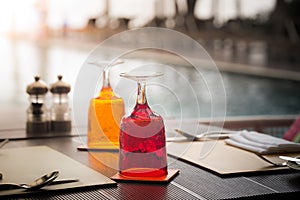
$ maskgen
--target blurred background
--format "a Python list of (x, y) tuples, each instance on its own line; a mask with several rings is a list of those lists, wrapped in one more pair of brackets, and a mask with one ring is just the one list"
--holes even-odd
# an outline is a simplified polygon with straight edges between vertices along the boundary
[[(34, 81), (34, 76), (39, 75), (48, 84), (55, 82), (57, 74), (62, 74), (64, 81), (70, 83), (74, 87), (77, 75), (83, 62), (92, 50), (102, 41), (117, 33), (127, 30), (144, 27), (164, 27), (184, 33), (200, 43), (213, 59), (221, 72), (227, 96), (226, 116), (279, 115), (298, 115), (300, 110), (300, 20), (300, 1), (293, 0), (162, 0), (61, 0), (0, 0), (0, 50), (1, 54), (0, 67), (0, 115), (12, 115), (22, 123), (10, 125), (17, 128), (25, 126), (26, 110), (29, 104), (26, 92), (26, 86)], [(200, 116), (209, 117), (210, 113), (204, 109)], [(178, 118), (178, 113), (171, 113), (168, 117)], [(0, 126), (11, 126), (2, 121)], [(188, 47), (184, 47), (188, 51), (193, 51)], [(192, 115), (187, 117), (196, 117)]]

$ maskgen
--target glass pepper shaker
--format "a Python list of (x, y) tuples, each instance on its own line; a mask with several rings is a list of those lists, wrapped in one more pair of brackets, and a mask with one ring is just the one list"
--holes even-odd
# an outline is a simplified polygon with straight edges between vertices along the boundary
[(26, 131), (28, 133), (44, 133), (48, 131), (48, 121), (47, 110), (45, 104), (45, 96), (48, 90), (48, 88), (45, 83), (41, 80), (39, 76), (34, 76), (35, 82), (32, 83), (28, 85), (26, 91), (29, 95), (30, 106), (27, 110), (27, 114)]
[(62, 81), (62, 76), (58, 74), (58, 81), (54, 83), (50, 86), (50, 91), (53, 95), (52, 100), (52, 104), (50, 112), (50, 123), (51, 131), (56, 132), (70, 132), (71, 130), (71, 110), (69, 107), (69, 102), (68, 93), (69, 93), (71, 89), (70, 85)]

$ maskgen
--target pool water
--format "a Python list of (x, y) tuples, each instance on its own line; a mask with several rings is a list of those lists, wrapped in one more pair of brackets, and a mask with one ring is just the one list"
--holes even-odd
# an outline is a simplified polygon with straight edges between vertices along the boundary
[[(162, 69), (164, 76), (157, 80), (161, 83), (150, 82), (147, 92), (149, 104), (157, 112), (165, 117), (171, 118), (190, 117), (188, 118), (201, 117), (211, 117), (213, 108), (213, 116), (223, 116), (224, 114), (228, 116), (253, 115), (276, 115), (299, 114), (300, 110), (300, 82), (280, 79), (266, 78), (249, 75), (244, 75), (236, 73), (222, 72), (219, 74), (213, 71), (202, 69), (200, 73), (190, 66), (174, 66), (166, 71)], [(34, 81), (34, 76), (38, 74), (49, 85), (57, 80), (57, 75), (62, 73), (64, 81), (71, 84), (70, 102), (72, 100), (77, 78), (83, 63), (89, 54), (94, 45), (84, 46), (69, 44), (67, 45), (61, 42), (39, 42), (23, 40), (15, 40), (4, 38), (0, 38), (0, 50), (2, 57), (0, 61), (0, 80), (1, 78), (0, 91), (1, 95), (0, 102), (0, 112), (14, 108), (20, 110), (25, 114), (28, 103), (28, 96), (26, 93), (26, 86)], [(135, 91), (136, 85), (132, 82), (124, 82), (125, 84), (119, 79), (111, 83), (118, 94), (124, 97), (126, 106), (127, 112), (131, 110), (135, 102)], [(47, 93), (47, 105), (49, 106), (51, 102), (51, 94)], [(214, 82), (219, 81), (221, 76), (222, 85), (218, 84), (214, 86)], [(100, 77), (101, 70), (98, 70), (96, 76)], [(121, 87), (125, 85), (129, 87), (127, 90)], [(93, 95), (87, 95), (85, 99), (89, 99)], [(117, 76), (120, 70), (111, 75)], [(93, 91), (96, 91), (98, 86), (94, 86)], [(214, 105), (210, 105), (214, 98)]]

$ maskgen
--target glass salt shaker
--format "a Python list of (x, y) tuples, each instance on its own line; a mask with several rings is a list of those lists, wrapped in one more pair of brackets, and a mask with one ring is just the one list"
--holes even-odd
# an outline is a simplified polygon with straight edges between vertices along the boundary
[(29, 94), (29, 98), (30, 104), (29, 108), (27, 109), (27, 113), (26, 132), (29, 133), (44, 133), (48, 131), (48, 121), (47, 110), (45, 104), (45, 96), (48, 90), (48, 88), (46, 84), (41, 80), (39, 76), (35, 76), (35, 81), (27, 86), (26, 92)]
[(51, 131), (56, 132), (70, 132), (71, 130), (71, 110), (69, 107), (69, 102), (68, 93), (69, 93), (71, 89), (70, 85), (62, 81), (62, 76), (58, 74), (58, 81), (54, 83), (50, 86), (50, 92), (53, 94), (52, 99), (52, 104), (50, 112), (50, 123)]

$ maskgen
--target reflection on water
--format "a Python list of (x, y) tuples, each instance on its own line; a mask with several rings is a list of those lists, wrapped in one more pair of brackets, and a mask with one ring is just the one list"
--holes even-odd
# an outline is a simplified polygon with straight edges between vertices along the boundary
[[(77, 74), (81, 66), (95, 45), (83, 46), (71, 44), (67, 44), (62, 41), (42, 42), (23, 40), (13, 40), (4, 38), (0, 38), (0, 52), (2, 58), (0, 62), (0, 76), (1, 81), (0, 88), (1, 95), (0, 102), (0, 112), (14, 108), (25, 114), (28, 103), (28, 97), (26, 93), (26, 86), (33, 81), (35, 75), (39, 74), (44, 81), (49, 84), (55, 81), (58, 74), (62, 74), (66, 82), (70, 83), (73, 88), (75, 84)], [(300, 95), (299, 90), (300, 86), (300, 82), (284, 80), (257, 77), (223, 72), (222, 75), (227, 97), (227, 105), (226, 114), (230, 116), (245, 115), (262, 115), (285, 114), (298, 114), (300, 110)], [(190, 113), (189, 117), (199, 117), (194, 115), (194, 107), (190, 100), (191, 94), (184, 88), (178, 86), (182, 80), (174, 80), (169, 72), (163, 79), (164, 84), (173, 85), (168, 95), (161, 99), (161, 93), (153, 93), (149, 92), (149, 102), (161, 101), (161, 104), (167, 103), (170, 107), (162, 108), (158, 104), (154, 106), (157, 111), (165, 113), (165, 117), (176, 117), (180, 116), (180, 111), (176, 103), (172, 104), (172, 92), (176, 91), (184, 97), (181, 103)], [(174, 66), (175, 70), (186, 75), (192, 84), (200, 105), (200, 117), (204, 117), (209, 117), (211, 111), (209, 95), (204, 83), (202, 84), (193, 85), (194, 80), (199, 80), (198, 76), (192, 67)], [(203, 75), (207, 81), (214, 81), (215, 74), (209, 71), (204, 70)], [(128, 99), (128, 109), (131, 109), (130, 102), (136, 101)], [(72, 89), (70, 95), (72, 97)]]
[(74, 85), (77, 73), (80, 68), (82, 63), (87, 55), (88, 51), (61, 45), (61, 44), (49, 44), (45, 42), (38, 42), (22, 40), (12, 40), (4, 38), (0, 38), (0, 52), (2, 58), (0, 62), (1, 64), (0, 68), (1, 80), (0, 90), (1, 94), (0, 104), (0, 108), (14, 107), (17, 105), (23, 107), (27, 105), (27, 101), (26, 86), (34, 80), (33, 77), (36, 75), (40, 75), (43, 80), (48, 84), (52, 83), (55, 81), (58, 74), (62, 74), (66, 82), (68, 82), (72, 85)]

